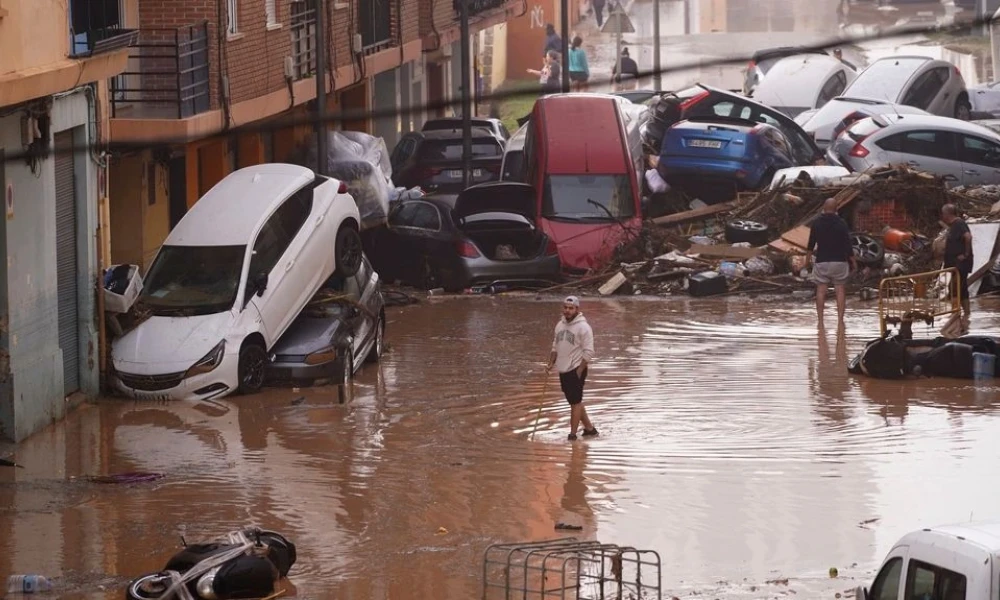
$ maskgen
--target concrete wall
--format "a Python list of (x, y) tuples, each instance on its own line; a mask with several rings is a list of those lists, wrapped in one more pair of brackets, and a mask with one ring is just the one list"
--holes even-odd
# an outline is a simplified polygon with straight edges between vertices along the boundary
[(8, 15), (0, 20), (0, 75), (18, 70), (44, 66), (66, 59), (69, 49), (69, 24), (67, 18), (67, 0), (4, 0), (2, 8), (8, 11)]
[[(54, 159), (50, 156), (36, 162), (35, 172), (22, 160), (8, 160), (3, 165), (6, 183), (13, 186), (13, 215), (7, 215), (5, 256), (9, 319), (10, 386), (0, 403), (8, 419), (0, 424), (0, 436), (17, 442), (65, 415), (67, 404), (63, 394), (62, 352), (58, 344), (58, 321)], [(81, 390), (88, 396), (96, 395), (99, 389), (97, 329), (95, 319), (95, 283), (97, 275), (97, 169), (87, 152), (75, 153), (77, 181), (78, 292), (80, 376)], [(92, 120), (88, 95), (80, 92), (54, 100), (52, 111), (52, 134), (73, 129), (76, 147), (90, 145)], [(0, 119), (0, 145), (9, 155), (20, 151), (21, 113), (15, 113)]]

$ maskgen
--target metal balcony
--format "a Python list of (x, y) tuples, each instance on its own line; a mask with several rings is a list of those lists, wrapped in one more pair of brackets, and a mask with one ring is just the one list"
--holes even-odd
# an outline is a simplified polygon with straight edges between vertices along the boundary
[(184, 119), (211, 109), (211, 96), (208, 22), (201, 24), (169, 29), (139, 29), (138, 40), (132, 47), (127, 70), (111, 81), (112, 100), (111, 105), (111, 118), (146, 119)]

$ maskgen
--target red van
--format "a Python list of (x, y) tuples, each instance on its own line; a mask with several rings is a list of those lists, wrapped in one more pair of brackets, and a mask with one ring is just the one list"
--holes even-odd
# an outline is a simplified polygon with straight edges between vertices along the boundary
[(556, 242), (564, 271), (570, 275), (581, 275), (604, 266), (612, 259), (619, 243), (638, 234), (641, 224), (641, 184), (642, 154), (639, 127), (648, 109), (615, 96), (603, 94), (554, 94), (537, 99), (530, 117), (524, 150), (526, 181), (535, 187), (537, 198), (537, 221), (545, 233)]

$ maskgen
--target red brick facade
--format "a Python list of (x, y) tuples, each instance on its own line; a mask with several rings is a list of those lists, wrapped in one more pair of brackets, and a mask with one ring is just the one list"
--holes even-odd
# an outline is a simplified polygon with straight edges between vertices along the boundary
[[(454, 0), (419, 0), (419, 12), (420, 36), (423, 40), (425, 50), (438, 50), (442, 43), (450, 43), (459, 37), (460, 17), (454, 6)], [(523, 0), (507, 0), (498, 8), (483, 11), (470, 17), (470, 32), (475, 33), (495, 23), (498, 17), (518, 15), (523, 12)]]

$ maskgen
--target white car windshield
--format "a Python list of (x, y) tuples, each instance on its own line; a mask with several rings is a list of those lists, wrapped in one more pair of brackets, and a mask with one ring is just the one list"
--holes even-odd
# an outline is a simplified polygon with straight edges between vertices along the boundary
[(549, 218), (572, 220), (611, 221), (635, 216), (635, 205), (632, 195), (630, 178), (626, 175), (587, 175), (551, 175), (546, 178), (544, 192), (542, 216)]
[(142, 304), (158, 316), (190, 316), (212, 314), (230, 310), (235, 302), (245, 256), (246, 245), (230, 246), (164, 246), (146, 276), (141, 297)]

